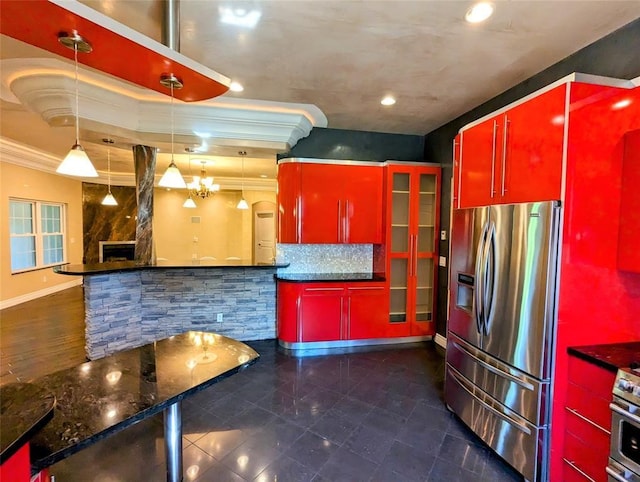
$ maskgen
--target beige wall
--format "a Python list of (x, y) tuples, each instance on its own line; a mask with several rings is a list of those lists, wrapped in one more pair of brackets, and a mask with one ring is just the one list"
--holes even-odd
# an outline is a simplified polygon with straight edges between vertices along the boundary
[[(222, 191), (215, 194), (212, 198), (195, 200), (197, 207), (193, 209), (182, 208), (185, 198), (185, 191), (166, 190), (156, 188), (154, 195), (153, 233), (156, 256), (173, 261), (183, 261), (210, 255), (220, 261), (232, 256), (251, 261), (252, 251), (252, 210), (239, 210), (235, 207), (240, 199), (240, 191)], [(276, 202), (276, 192), (245, 191), (245, 198), (250, 206), (259, 201)], [(192, 217), (200, 217), (200, 223), (192, 223)]]
[(76, 277), (57, 275), (49, 268), (12, 275), (11, 270), (9, 243), (9, 197), (66, 203), (67, 207), (66, 213), (67, 245), (67, 261), (71, 263), (82, 263), (82, 185), (80, 181), (18, 166), (0, 161), (0, 282), (0, 301), (4, 302), (16, 298), (23, 297), (31, 293), (49, 289), (54, 291), (57, 285), (77, 281)]

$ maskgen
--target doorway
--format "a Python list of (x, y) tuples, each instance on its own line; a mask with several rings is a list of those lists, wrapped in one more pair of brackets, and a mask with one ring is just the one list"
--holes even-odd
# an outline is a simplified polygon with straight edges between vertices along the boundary
[(275, 236), (276, 230), (275, 203), (264, 201), (253, 204), (253, 216), (254, 220), (253, 239), (253, 260), (254, 264), (263, 263), (272, 264), (275, 260)]

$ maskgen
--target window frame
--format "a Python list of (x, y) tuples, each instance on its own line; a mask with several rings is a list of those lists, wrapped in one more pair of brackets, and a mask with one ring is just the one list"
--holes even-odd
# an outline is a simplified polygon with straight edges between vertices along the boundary
[[(67, 204), (62, 202), (48, 201), (11, 197), (9, 199), (9, 243), (11, 274), (18, 274), (31, 271), (45, 269), (67, 263), (68, 250), (67, 249)], [(19, 237), (31, 237), (35, 238), (35, 266), (31, 266), (19, 269), (13, 269), (13, 255), (11, 247), (11, 240)], [(11, 224), (12, 218), (11, 203), (17, 203), (30, 204), (32, 207), (32, 216), (31, 220), (32, 228), (32, 233), (24, 234), (16, 234), (11, 232)], [(45, 263), (45, 238), (52, 236), (62, 236), (62, 260), (51, 263)], [(46, 206), (51, 206), (59, 208), (60, 218), (60, 232), (45, 232), (42, 225), (43, 219), (43, 208)]]

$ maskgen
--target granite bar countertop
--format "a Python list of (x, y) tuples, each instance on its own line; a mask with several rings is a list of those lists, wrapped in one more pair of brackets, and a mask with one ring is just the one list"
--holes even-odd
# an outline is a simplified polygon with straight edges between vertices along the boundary
[(251, 268), (262, 269), (288, 267), (288, 263), (273, 264), (265, 263), (253, 263), (247, 260), (194, 260), (190, 261), (160, 261), (150, 264), (143, 264), (132, 261), (123, 261), (87, 264), (72, 264), (62, 265), (54, 267), (54, 272), (60, 274), (77, 276), (80, 275), (93, 275), (127, 271), (145, 270), (154, 269), (177, 269), (194, 268), (198, 269), (207, 268)]
[(161, 411), (176, 402), (246, 368), (259, 359), (259, 354), (243, 343), (217, 334), (204, 332), (189, 332), (60, 371), (35, 380), (31, 383), (55, 394), (57, 402), (52, 420), (31, 440), (32, 472), (37, 472), (89, 446), (108, 435), (118, 432), (139, 421)]
[(568, 353), (615, 373), (620, 368), (628, 368), (632, 362), (640, 363), (640, 341), (630, 342), (587, 346), (571, 347), (568, 348)]
[(52, 392), (31, 383), (12, 383), (0, 387), (0, 463), (4, 463), (32, 438), (52, 417), (56, 401)]
[(275, 275), (276, 280), (291, 282), (343, 282), (360, 281), (383, 282), (386, 280), (383, 274), (375, 273), (279, 273)]

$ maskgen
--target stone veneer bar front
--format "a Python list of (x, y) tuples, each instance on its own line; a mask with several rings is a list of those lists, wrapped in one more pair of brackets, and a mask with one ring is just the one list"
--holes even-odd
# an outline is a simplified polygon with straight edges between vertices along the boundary
[[(276, 287), (274, 277), (277, 268), (284, 265), (254, 265), (243, 263), (213, 266), (205, 265), (191, 266), (161, 265), (139, 266), (130, 262), (75, 266), (62, 266), (56, 269), (57, 273), (84, 276), (85, 319), (86, 325), (86, 354), (91, 361), (126, 349), (135, 348), (151, 342), (188, 331), (212, 331), (242, 341), (276, 338)], [(221, 313), (222, 322), (216, 321)]]

